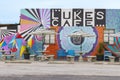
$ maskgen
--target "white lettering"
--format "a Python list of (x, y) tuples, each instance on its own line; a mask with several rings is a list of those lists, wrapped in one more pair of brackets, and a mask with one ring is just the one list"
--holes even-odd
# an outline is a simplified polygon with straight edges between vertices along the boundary
[(58, 26), (58, 20), (56, 19), (57, 20), (52, 20), (52, 26)]
[(74, 19), (78, 19), (76, 18), (80, 19), (82, 18), (78, 15), (82, 12), (81, 11), (78, 13), (74, 12)]
[(58, 19), (58, 17), (55, 17), (54, 14), (54, 10), (52, 10), (52, 19)]
[(81, 22), (81, 20), (74, 20), (74, 25), (72, 26), (79, 26)]
[(98, 15), (96, 18), (100, 20), (104, 19), (104, 13), (102, 12), (97, 12), (97, 16)]

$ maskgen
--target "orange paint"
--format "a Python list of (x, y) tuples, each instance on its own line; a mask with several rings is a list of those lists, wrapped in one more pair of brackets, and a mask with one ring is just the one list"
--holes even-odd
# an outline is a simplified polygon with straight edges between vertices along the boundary
[[(94, 54), (94, 57), (97, 53), (97, 51), (99, 47), (99, 43), (104, 42), (104, 31), (105, 27), (97, 26), (99, 27), (95, 27), (97, 31), (98, 35), (97, 42), (98, 40), (98, 42), (95, 48), (92, 53), (93, 56)], [(57, 35), (55, 39), (55, 44), (51, 44), (47, 47), (47, 51), (50, 51), (45, 54), (51, 55), (55, 55), (55, 58), (57, 58), (57, 52), (59, 49), (59, 45), (58, 44)], [(55, 32), (58, 32), (59, 27), (52, 27), (50, 28), (55, 30)]]
[[(47, 48), (47, 49), (45, 50), (50, 51), (45, 54), (51, 55), (55, 55), (54, 59), (55, 58), (57, 58), (57, 52), (59, 48), (57, 37), (57, 34), (55, 37), (55, 44), (50, 44)], [(59, 27), (51, 27), (51, 29), (55, 30), (55, 32), (58, 32)]]
[(22, 22), (19, 23), (24, 24), (40, 24), (38, 22), (25, 20), (23, 19), (19, 20)]
[(98, 42), (95, 48), (92, 53), (93, 57), (94, 56), (98, 53), (99, 43), (104, 42), (104, 31), (105, 27), (98, 26), (96, 27), (95, 27), (98, 33), (98, 37), (97, 40)]

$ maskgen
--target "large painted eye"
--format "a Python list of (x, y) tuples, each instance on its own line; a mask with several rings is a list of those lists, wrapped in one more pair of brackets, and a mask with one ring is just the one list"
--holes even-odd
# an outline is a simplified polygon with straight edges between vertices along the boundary
[[(84, 52), (84, 56), (86, 53), (87, 55), (91, 53), (96, 45), (97, 41), (96, 37), (97, 33), (95, 28), (89, 27), (63, 27), (59, 32), (60, 35), (58, 37), (60, 47), (65, 50), (71, 50), (86, 52), (85, 54)], [(79, 31), (82, 30), (87, 33), (89, 34), (96, 35), (93, 37), (88, 37), (76, 36), (68, 37), (67, 35), (71, 34), (72, 33), (76, 33), (74, 32)], [(81, 47), (82, 45), (82, 49), (80, 49)]]
[(70, 37), (71, 41), (74, 45), (81, 45), (83, 42), (85, 38), (81, 36), (72, 36), (74, 37)]

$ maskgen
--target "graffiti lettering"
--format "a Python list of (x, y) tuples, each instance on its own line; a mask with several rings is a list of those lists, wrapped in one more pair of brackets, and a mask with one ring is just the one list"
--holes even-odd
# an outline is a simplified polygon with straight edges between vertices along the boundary
[(105, 18), (106, 20), (105, 15), (105, 9), (51, 9), (51, 19), (50, 23), (51, 21), (51, 26), (90, 26), (95, 27), (96, 25), (100, 26), (99, 25), (105, 26), (106, 22), (105, 24)]

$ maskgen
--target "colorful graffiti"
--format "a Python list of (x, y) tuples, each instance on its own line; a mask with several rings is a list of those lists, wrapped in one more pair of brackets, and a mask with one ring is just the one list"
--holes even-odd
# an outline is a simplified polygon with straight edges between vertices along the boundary
[[(15, 56), (16, 58), (19, 59), (20, 57), (22, 57), (24, 49), (22, 47), (26, 45), (26, 41), (21, 37), (21, 35), (18, 33), (17, 34), (14, 34), (10, 36), (6, 36), (6, 37), (5, 36), (1, 43), (2, 43), (2, 45), (0, 45), (1, 48), (7, 51), (7, 52), (5, 52), (5, 54), (17, 54)], [(3, 43), (4, 42), (4, 43)], [(6, 44), (5, 44), (6, 43)]]
[[(55, 55), (55, 58), (57, 58), (57, 50), (62, 49), (66, 50), (66, 51), (70, 49), (77, 51), (80, 51), (80, 46), (82, 46), (82, 51), (87, 53), (84, 53), (84, 56), (91, 55), (96, 55), (99, 47), (99, 43), (104, 42), (104, 31), (107, 29), (112, 29), (116, 32), (114, 33), (120, 32), (120, 10), (118, 9), (82, 9), (76, 8), (78, 9), (23, 9), (21, 10), (20, 23), (20, 30), (18, 30), (20, 34), (24, 39), (27, 43), (31, 41), (34, 41), (34, 44), (31, 45), (31, 54), (35, 54), (39, 55), (40, 54), (35, 51), (42, 50), (46, 50), (50, 51), (45, 53), (47, 54), (51, 54)], [(55, 32), (59, 33), (56, 35), (55, 36), (55, 43), (53, 44), (44, 44), (42, 41), (43, 37), (38, 35), (30, 35), (30, 33), (38, 30), (42, 28), (47, 28), (55, 30)], [(118, 55), (114, 52), (119, 52), (120, 50), (120, 38), (118, 37), (114, 37), (114, 43), (112, 44), (106, 43), (105, 48), (106, 46), (106, 50), (108, 50), (112, 51), (113, 55), (117, 56)], [(87, 33), (95, 35), (95, 37), (76, 37), (78, 38), (72, 37), (67, 37), (67, 35), (75, 32), (81, 30), (82, 30)], [(7, 44), (8, 46), (8, 42), (6, 42)], [(18, 55), (20, 55), (19, 53)]]
[(20, 31), (22, 31), (30, 28), (34, 26), (35, 27), (40, 26), (44, 26), (45, 28), (49, 28), (50, 26), (50, 10), (48, 9), (22, 9), (21, 12), (21, 24), (23, 24), (25, 25), (21, 25)]
[[(63, 27), (63, 28), (59, 30), (59, 37), (58, 37), (60, 49), (61, 48), (65, 50), (72, 50), (86, 52), (86, 54), (90, 54), (93, 50), (93, 49), (96, 45), (97, 41), (96, 37), (97, 35), (96, 29), (91, 27)], [(74, 39), (74, 42), (72, 38), (72, 37), (70, 37), (66, 36), (77, 31), (78, 31), (82, 30), (87, 33), (95, 35), (94, 37), (83, 37), (83, 41), (78, 39), (81, 39), (79, 38), (73, 37)], [(81, 45), (82, 49), (81, 51), (80, 47)], [(76, 38), (76, 41), (75, 39)]]
[(29, 40), (32, 36), (30, 35), (26, 35), (37, 30), (38, 29), (40, 29), (42, 27), (46, 28), (50, 28), (50, 10), (48, 9), (22, 9), (21, 12), (21, 17), (20, 15), (21, 20), (20, 20), (22, 25), (20, 27), (20, 31), (22, 35), (25, 39), (25, 40)]
[[(114, 29), (115, 31), (115, 33), (120, 32), (120, 10), (118, 9), (107, 9), (106, 12), (106, 28), (109, 29)], [(108, 50), (112, 51), (113, 54), (117, 56), (120, 56), (120, 54), (117, 54), (115, 53), (120, 51), (120, 45), (119, 47), (120, 39), (119, 37), (114, 37), (114, 44), (110, 45), (111, 44), (107, 44), (106, 46)]]
[[(82, 45), (82, 51), (88, 52), (87, 53), (83, 55), (96, 55), (97, 53), (97, 49), (99, 48), (99, 44), (100, 42), (104, 42), (104, 30), (107, 29), (115, 29), (115, 33), (120, 31), (119, 26), (119, 14), (120, 10), (114, 9), (82, 9), (76, 8), (78, 9), (22, 9), (21, 12), (21, 32), (25, 32), (22, 35), (27, 34), (39, 29), (42, 25), (43, 26), (46, 28), (54, 28), (59, 35), (56, 35), (55, 40), (56, 43), (53, 45), (54, 44), (49, 44), (45, 50), (48, 50), (53, 53), (49, 53), (49, 52), (46, 54), (54, 54), (56, 58), (57, 50), (60, 49), (68, 50), (71, 49), (76, 50), (80, 50), (80, 45)], [(76, 41), (72, 41), (75, 39), (65, 36), (76, 31), (81, 30), (81, 29), (86, 32), (91, 33), (89, 34), (94, 34), (97, 36), (93, 38), (80, 38), (82, 39), (75, 42)], [(119, 50), (112, 48), (116, 46), (114, 45), (109, 45), (108, 43), (106, 49), (108, 49), (114, 52)], [(119, 45), (119, 38), (115, 38), (114, 40), (114, 44)], [(24, 40), (27, 40), (33, 37), (33, 35), (31, 35)], [(41, 40), (40, 36), (36, 36), (36, 40)], [(40, 45), (42, 45), (41, 43)]]
[(14, 28), (10, 28), (6, 26), (2, 26), (4, 27), (0, 27), (0, 38), (5, 38), (3, 37), (9, 36), (13, 34), (17, 33), (17, 29), (15, 28), (18, 26), (11, 26)]

